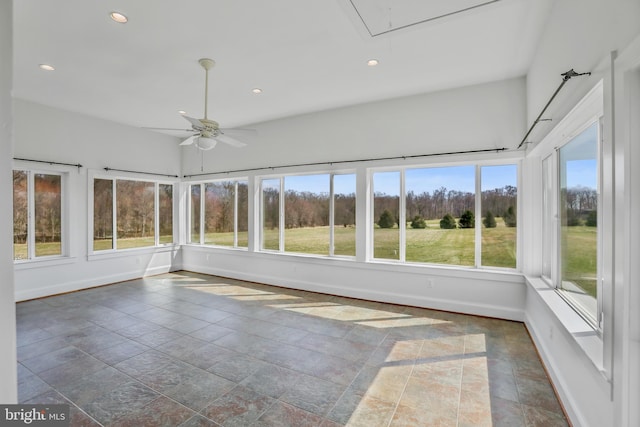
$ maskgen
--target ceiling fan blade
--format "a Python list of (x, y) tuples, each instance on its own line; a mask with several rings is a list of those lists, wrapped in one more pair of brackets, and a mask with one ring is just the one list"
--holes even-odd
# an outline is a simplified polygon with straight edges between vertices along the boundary
[(204, 124), (198, 119), (197, 119), (184, 115), (181, 116), (183, 117), (191, 123), (195, 129), (200, 130), (204, 129)]
[(196, 134), (188, 138), (179, 144), (181, 146), (192, 145), (195, 141), (196, 138), (200, 136)]
[(221, 133), (215, 137), (219, 141), (235, 147), (245, 147), (247, 144), (236, 139), (226, 135), (222, 133)]
[(193, 130), (194, 129), (175, 128), (170, 128), (150, 127), (142, 127), (142, 129), (154, 130), (169, 131), (173, 131), (188, 132), (192, 132)]

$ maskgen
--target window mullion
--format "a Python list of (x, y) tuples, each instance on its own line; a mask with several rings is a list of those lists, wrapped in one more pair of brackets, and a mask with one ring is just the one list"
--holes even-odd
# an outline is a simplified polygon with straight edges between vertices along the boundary
[(116, 179), (112, 179), (112, 220), (112, 249), (117, 251), (117, 190)]
[(284, 181), (284, 177), (280, 177), (279, 182), (280, 186), (279, 187), (279, 231), (279, 252), (284, 252), (285, 250), (284, 230), (285, 224), (285, 197), (284, 188), (285, 190)]
[(159, 247), (160, 241), (160, 236), (159, 238), (160, 231), (159, 222), (160, 224), (159, 217), (160, 204), (159, 195), (159, 183), (155, 181), (154, 186), (154, 245)]
[(27, 192), (28, 204), (27, 233), (27, 259), (34, 259), (35, 257), (35, 183), (34, 174), (32, 171), (28, 171), (27, 176)]
[(205, 207), (206, 191), (206, 187), (204, 183), (199, 184), (200, 188), (200, 216), (199, 244), (204, 246), (205, 238), (205, 224), (206, 216)]
[(334, 180), (335, 174), (330, 174), (330, 185), (329, 192), (330, 190), (329, 207), (329, 256), (334, 256), (334, 249), (335, 241), (334, 237), (335, 227), (335, 220), (334, 216), (335, 210)]
[(482, 266), (482, 200), (481, 166), (476, 164), (475, 173), (475, 205), (474, 209), (475, 213), (474, 233), (475, 247), (475, 268)]
[(234, 232), (233, 247), (236, 248), (238, 247), (238, 181), (234, 181), (234, 197), (233, 218), (234, 224), (233, 226)]
[(399, 208), (399, 216), (398, 220), (399, 234), (399, 262), (406, 262), (406, 205), (405, 182), (405, 169), (400, 170)]

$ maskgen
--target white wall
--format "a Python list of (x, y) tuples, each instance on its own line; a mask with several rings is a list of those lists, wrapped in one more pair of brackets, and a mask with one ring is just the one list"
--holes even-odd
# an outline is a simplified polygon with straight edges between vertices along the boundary
[[(527, 78), (527, 114), (530, 125), (562, 80), (560, 74), (573, 68), (578, 72), (595, 71), (593, 77), (576, 77), (568, 82), (545, 114), (545, 118), (552, 118), (553, 122), (544, 122), (537, 126), (530, 139), (536, 144), (594, 87), (600, 78), (605, 78), (605, 144), (611, 144), (613, 119), (611, 107), (610, 51), (624, 49), (640, 32), (640, 2), (633, 0), (616, 0), (603, 2), (598, 0), (559, 0), (555, 3)], [(624, 397), (619, 386), (621, 376), (628, 375), (620, 364), (613, 364), (614, 384), (606, 380), (611, 373), (603, 374), (552, 310), (538, 292), (529, 285), (526, 303), (526, 323), (547, 366), (574, 426), (599, 426), (604, 425), (633, 426), (638, 424), (622, 418)], [(524, 272), (532, 275), (539, 274), (541, 264), (541, 236), (536, 232), (541, 226), (538, 207), (541, 201), (539, 158), (530, 157), (526, 160), (523, 192), (525, 193), (523, 222), (527, 225)], [(618, 336), (621, 329), (626, 327), (621, 320), (622, 308), (614, 306), (610, 308), (613, 318), (604, 325), (605, 331), (613, 325), (616, 329), (608, 334)], [(615, 340), (611, 349), (614, 361), (627, 344), (620, 340)], [(616, 193), (623, 182), (617, 181), (613, 188)], [(605, 340), (604, 358), (607, 365), (607, 340)], [(612, 200), (613, 194), (605, 194), (605, 202)], [(607, 155), (615, 157), (621, 153), (614, 152)], [(612, 271), (612, 276), (619, 275), (620, 271)], [(616, 120), (628, 120), (620, 115)]]
[[(514, 147), (524, 131), (524, 78), (503, 81), (299, 116), (257, 124), (252, 127), (258, 130), (260, 138), (248, 147), (236, 150), (230, 149), (204, 153), (204, 172), (318, 162), (361, 159), (508, 147)], [(365, 258), (366, 234), (359, 227), (356, 260), (344, 260), (184, 246), (182, 250), (183, 266), (189, 270), (333, 294), (518, 320), (524, 320), (525, 286), (521, 274), (491, 272), (474, 269), (401, 265), (390, 263), (367, 263)], [(519, 159), (520, 153), (494, 153), (482, 155), (437, 157), (418, 159), (319, 166), (312, 168), (286, 168), (248, 173), (251, 192), (253, 178), (262, 174), (320, 171), (353, 168), (359, 176), (358, 182), (364, 184), (367, 168), (383, 165), (396, 166), (502, 158)], [(187, 149), (183, 158), (185, 174), (200, 173), (201, 160), (194, 151)], [(366, 215), (364, 205), (366, 186), (358, 185), (358, 224), (365, 224)], [(427, 287), (427, 279), (432, 279), (433, 287)]]
[[(0, 350), (0, 403), (11, 404), (17, 402), (16, 325), (14, 298), (14, 287), (12, 235), (12, 212), (5, 201), (5, 207), (0, 210), (0, 269), (2, 276), (0, 284)], [(5, 200), (11, 200), (12, 188), (11, 159), (13, 155), (11, 90), (12, 86), (12, 1), (1, 1), (0, 6), (0, 55), (3, 59), (0, 64), (0, 192)]]
[(183, 171), (185, 175), (209, 172), (292, 164), (447, 152), (467, 150), (515, 147), (524, 133), (525, 107), (525, 81), (521, 78), (413, 96), (308, 114), (246, 126), (258, 131), (256, 136), (247, 137), (248, 146), (240, 149), (219, 145), (213, 150), (203, 154), (192, 147), (183, 148)]
[[(116, 255), (95, 255), (88, 259), (88, 171), (102, 171), (105, 167), (180, 176), (178, 140), (173, 137), (52, 108), (18, 99), (14, 99), (15, 158), (21, 158), (82, 164), (83, 168), (67, 167), (56, 168), (69, 172), (69, 208), (71, 257), (61, 262), (53, 261), (43, 261), (17, 265), (15, 269), (16, 299), (22, 300), (140, 277), (144, 275), (169, 271), (179, 264), (178, 249), (146, 249), (123, 252)], [(50, 166), (24, 162), (14, 162), (15, 165), (44, 169)], [(142, 175), (121, 174), (143, 179), (148, 176)], [(109, 172), (115, 176), (121, 175), (116, 172)]]
[[(631, 42), (640, 29), (640, 2), (636, 0), (556, 0), (527, 75), (527, 124), (530, 125), (540, 112), (562, 81), (561, 74), (571, 69), (581, 73), (592, 71), (611, 51), (625, 47)], [(584, 76), (571, 79), (549, 107), (544, 118), (552, 118), (551, 122), (542, 122), (535, 127), (531, 140), (536, 142), (541, 140), (595, 84), (594, 78)]]

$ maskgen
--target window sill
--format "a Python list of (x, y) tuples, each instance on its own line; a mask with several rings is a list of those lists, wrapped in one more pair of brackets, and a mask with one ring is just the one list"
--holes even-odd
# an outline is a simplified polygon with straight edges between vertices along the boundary
[(546, 305), (564, 329), (566, 333), (588, 358), (596, 369), (606, 378), (603, 356), (604, 354), (604, 346), (603, 341), (599, 333), (562, 298), (554, 288), (541, 278), (537, 277), (525, 277), (527, 284), (533, 291)]
[(63, 257), (53, 257), (39, 258), (26, 260), (14, 261), (14, 270), (16, 271), (32, 269), (37, 268), (42, 268), (68, 264), (74, 263), (77, 261), (76, 257)]
[(113, 250), (92, 253), (87, 256), (87, 260), (90, 261), (100, 260), (112, 258), (127, 257), (133, 255), (139, 255), (152, 254), (176, 251), (180, 249), (180, 245), (176, 244), (166, 244), (168, 245), (159, 246)]

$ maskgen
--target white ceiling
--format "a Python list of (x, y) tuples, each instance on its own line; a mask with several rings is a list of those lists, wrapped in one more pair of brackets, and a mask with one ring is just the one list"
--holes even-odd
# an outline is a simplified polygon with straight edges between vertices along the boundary
[[(535, 52), (536, 45), (554, 0), (501, 0), (437, 19), (443, 9), (428, 10), (420, 0), (377, 0), (370, 2), (368, 21), (402, 27), (410, 17), (418, 24), (372, 37), (359, 13), (366, 1), (336, 0), (187, 0), (180, 2), (161, 0), (112, 1), (62, 0), (22, 0), (14, 2), (14, 97), (139, 127), (184, 127), (188, 123), (177, 114), (178, 109), (198, 118), (203, 116), (204, 72), (196, 60), (208, 56), (218, 63), (210, 72), (209, 117), (218, 121), (222, 127), (234, 127), (297, 114), (525, 75)], [(434, 4), (461, 9), (488, 1), (451, 0)], [(108, 16), (114, 9), (129, 16), (128, 24), (114, 23)], [(57, 70), (48, 73), (37, 66), (42, 63), (52, 64)], [(380, 60), (377, 68), (365, 65), (370, 57)], [(264, 90), (259, 96), (250, 92), (255, 86)]]

